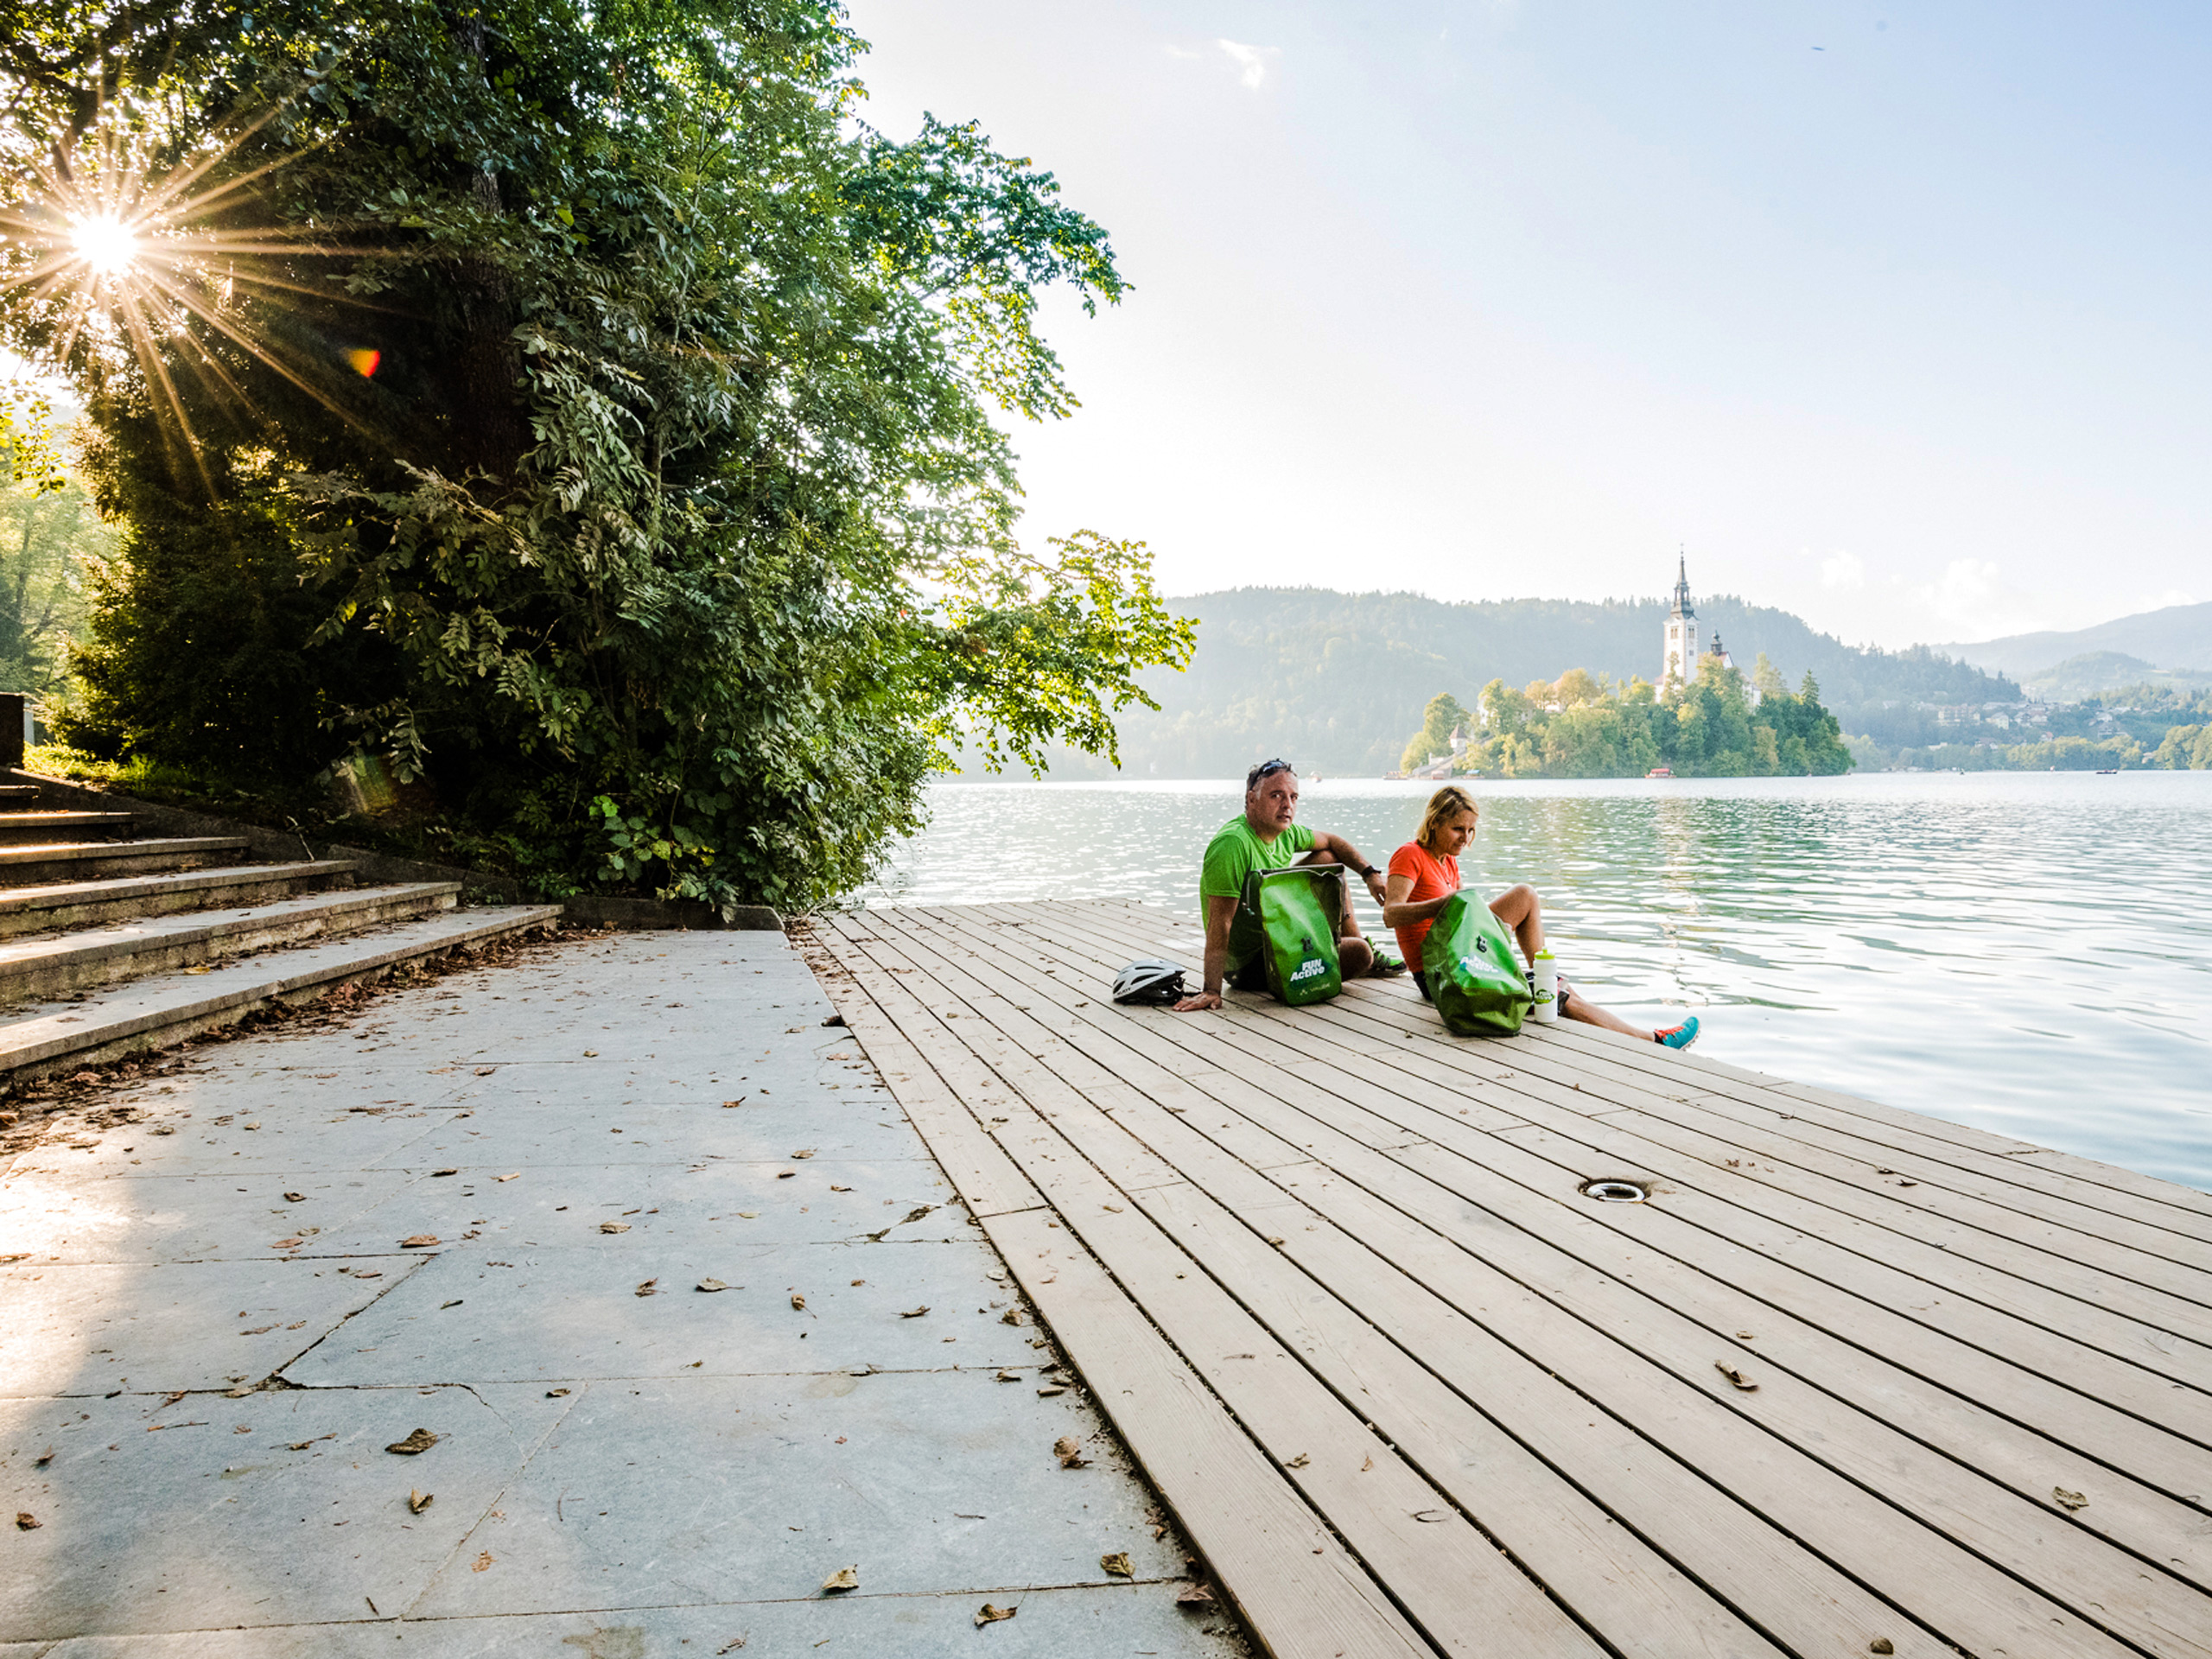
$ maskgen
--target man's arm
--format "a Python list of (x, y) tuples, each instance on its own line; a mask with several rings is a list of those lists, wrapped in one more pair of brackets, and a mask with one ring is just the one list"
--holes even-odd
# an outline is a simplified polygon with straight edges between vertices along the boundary
[(1209, 895), (1205, 899), (1207, 924), (1204, 962), (1204, 991), (1184, 999), (1173, 1005), (1175, 1012), (1198, 1011), (1221, 1007), (1230, 929), (1239, 901), (1236, 898)]
[(1327, 831), (1315, 831), (1312, 855), (1325, 854), (1362, 877), (1370, 896), (1378, 906), (1387, 904), (1387, 892), (1382, 872), (1370, 863), (1356, 847), (1344, 837)]

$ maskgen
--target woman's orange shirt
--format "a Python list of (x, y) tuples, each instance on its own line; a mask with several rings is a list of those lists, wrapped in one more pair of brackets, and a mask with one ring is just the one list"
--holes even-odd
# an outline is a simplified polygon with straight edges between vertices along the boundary
[[(1416, 842), (1408, 842), (1392, 854), (1388, 868), (1389, 875), (1408, 877), (1413, 884), (1405, 901), (1421, 903), (1458, 893), (1461, 885), (1456, 858), (1433, 855)], [(1423, 967), (1423, 946), (1433, 918), (1414, 920), (1395, 930), (1400, 950), (1411, 970), (1421, 971)]]

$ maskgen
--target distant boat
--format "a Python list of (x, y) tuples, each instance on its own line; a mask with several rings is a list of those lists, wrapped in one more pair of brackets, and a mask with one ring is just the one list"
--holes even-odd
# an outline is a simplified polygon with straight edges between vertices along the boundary
[(2109, 768), (2107, 769), (2097, 769), (2097, 775), (2117, 775), (2119, 768)]
[(1648, 779), (1670, 779), (1675, 776), (1670, 768), (1663, 766), (1652, 768), (1645, 774)]

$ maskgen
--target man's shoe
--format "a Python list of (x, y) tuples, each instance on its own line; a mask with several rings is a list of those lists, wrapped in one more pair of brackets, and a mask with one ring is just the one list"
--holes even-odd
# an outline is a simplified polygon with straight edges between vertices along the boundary
[(1387, 948), (1370, 938), (1369, 942), (1373, 958), (1368, 976), (1388, 977), (1398, 976), (1408, 972), (1408, 965), (1395, 951)]
[(1655, 1038), (1661, 1045), (1678, 1051), (1686, 1050), (1694, 1044), (1700, 1033), (1700, 1021), (1693, 1016), (1675, 1027), (1655, 1032)]

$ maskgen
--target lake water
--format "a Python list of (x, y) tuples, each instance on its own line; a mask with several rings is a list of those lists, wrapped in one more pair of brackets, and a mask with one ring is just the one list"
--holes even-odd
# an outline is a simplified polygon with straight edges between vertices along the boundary
[[(1461, 870), (1486, 893), (1525, 880), (1542, 893), (1552, 946), (1578, 990), (1637, 1022), (1669, 1023), (1692, 1011), (1704, 1021), (1700, 1052), (2212, 1189), (2212, 773), (1872, 775), (1829, 779), (1477, 783), (1483, 823)], [(931, 791), (931, 827), (900, 849), (869, 903), (965, 903), (1061, 897), (1142, 897), (1195, 918), (1197, 862), (1205, 840), (1242, 803), (1238, 783), (944, 783)], [(1330, 780), (1306, 785), (1300, 821), (1346, 836), (1377, 864), (1412, 834), (1432, 785)]]

